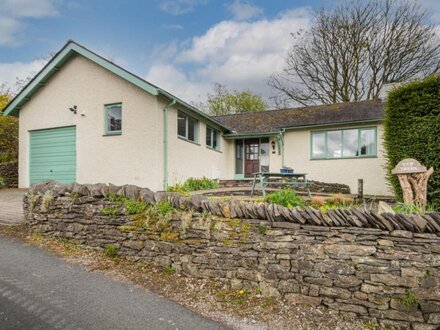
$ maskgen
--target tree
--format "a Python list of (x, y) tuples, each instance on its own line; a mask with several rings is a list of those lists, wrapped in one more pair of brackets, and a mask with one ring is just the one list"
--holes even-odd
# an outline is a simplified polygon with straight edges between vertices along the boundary
[(208, 98), (207, 105), (204, 107), (210, 115), (214, 116), (238, 113), (251, 112), (263, 111), (267, 109), (267, 106), (264, 100), (260, 96), (255, 94), (248, 90), (241, 91), (235, 90), (231, 92), (223, 85), (216, 83), (214, 86), (214, 94), (209, 93)]
[(5, 89), (4, 86), (0, 86), (0, 162), (4, 162), (17, 160), (18, 156), (18, 122), (17, 118), (13, 117), (7, 117), (3, 116), (3, 110), (9, 102), (11, 100), (11, 96), (9, 90)]
[(407, 0), (372, 0), (368, 2), (360, 1), (347, 1), (332, 10), (322, 10), (318, 12), (315, 22), (310, 29), (294, 35), (294, 45), (289, 51), (282, 71), (271, 76), (268, 83), (278, 93), (273, 97), (278, 101), (286, 101), (302, 105), (338, 103), (378, 98), (381, 87), (386, 83), (401, 82), (439, 72), (440, 66), (440, 42), (435, 32), (436, 26), (430, 23), (426, 12), (415, 2)]

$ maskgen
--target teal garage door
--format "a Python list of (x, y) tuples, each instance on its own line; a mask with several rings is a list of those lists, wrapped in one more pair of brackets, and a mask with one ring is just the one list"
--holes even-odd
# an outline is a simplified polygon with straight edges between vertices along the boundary
[(76, 181), (76, 126), (64, 127), (32, 131), (30, 133), (30, 184), (37, 183), (46, 180), (54, 180), (61, 183), (71, 183)]

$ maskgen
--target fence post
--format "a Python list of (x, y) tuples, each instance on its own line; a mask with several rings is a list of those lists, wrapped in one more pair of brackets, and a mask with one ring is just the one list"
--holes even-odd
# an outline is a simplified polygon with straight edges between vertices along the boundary
[(363, 183), (364, 183), (363, 179), (358, 179), (358, 199), (363, 200), (364, 196), (363, 189)]

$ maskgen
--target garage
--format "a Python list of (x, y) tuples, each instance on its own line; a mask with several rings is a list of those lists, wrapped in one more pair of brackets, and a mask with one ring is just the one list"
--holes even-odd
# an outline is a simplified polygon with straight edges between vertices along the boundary
[(30, 131), (30, 184), (37, 183), (46, 180), (54, 180), (61, 183), (69, 183), (76, 182), (76, 126), (63, 127)]

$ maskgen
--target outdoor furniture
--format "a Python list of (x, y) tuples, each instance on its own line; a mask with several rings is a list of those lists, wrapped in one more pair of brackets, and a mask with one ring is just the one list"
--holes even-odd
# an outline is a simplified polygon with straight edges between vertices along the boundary
[[(255, 190), (256, 185), (258, 180), (261, 188), (263, 196), (265, 196), (265, 189), (268, 185), (285, 186), (289, 186), (293, 188), (306, 188), (309, 198), (311, 198), (310, 185), (306, 177), (308, 173), (282, 173), (258, 172), (254, 174), (251, 195), (253, 197)], [(284, 179), (282, 182), (278, 181), (267, 181), (272, 178), (279, 178)]]

